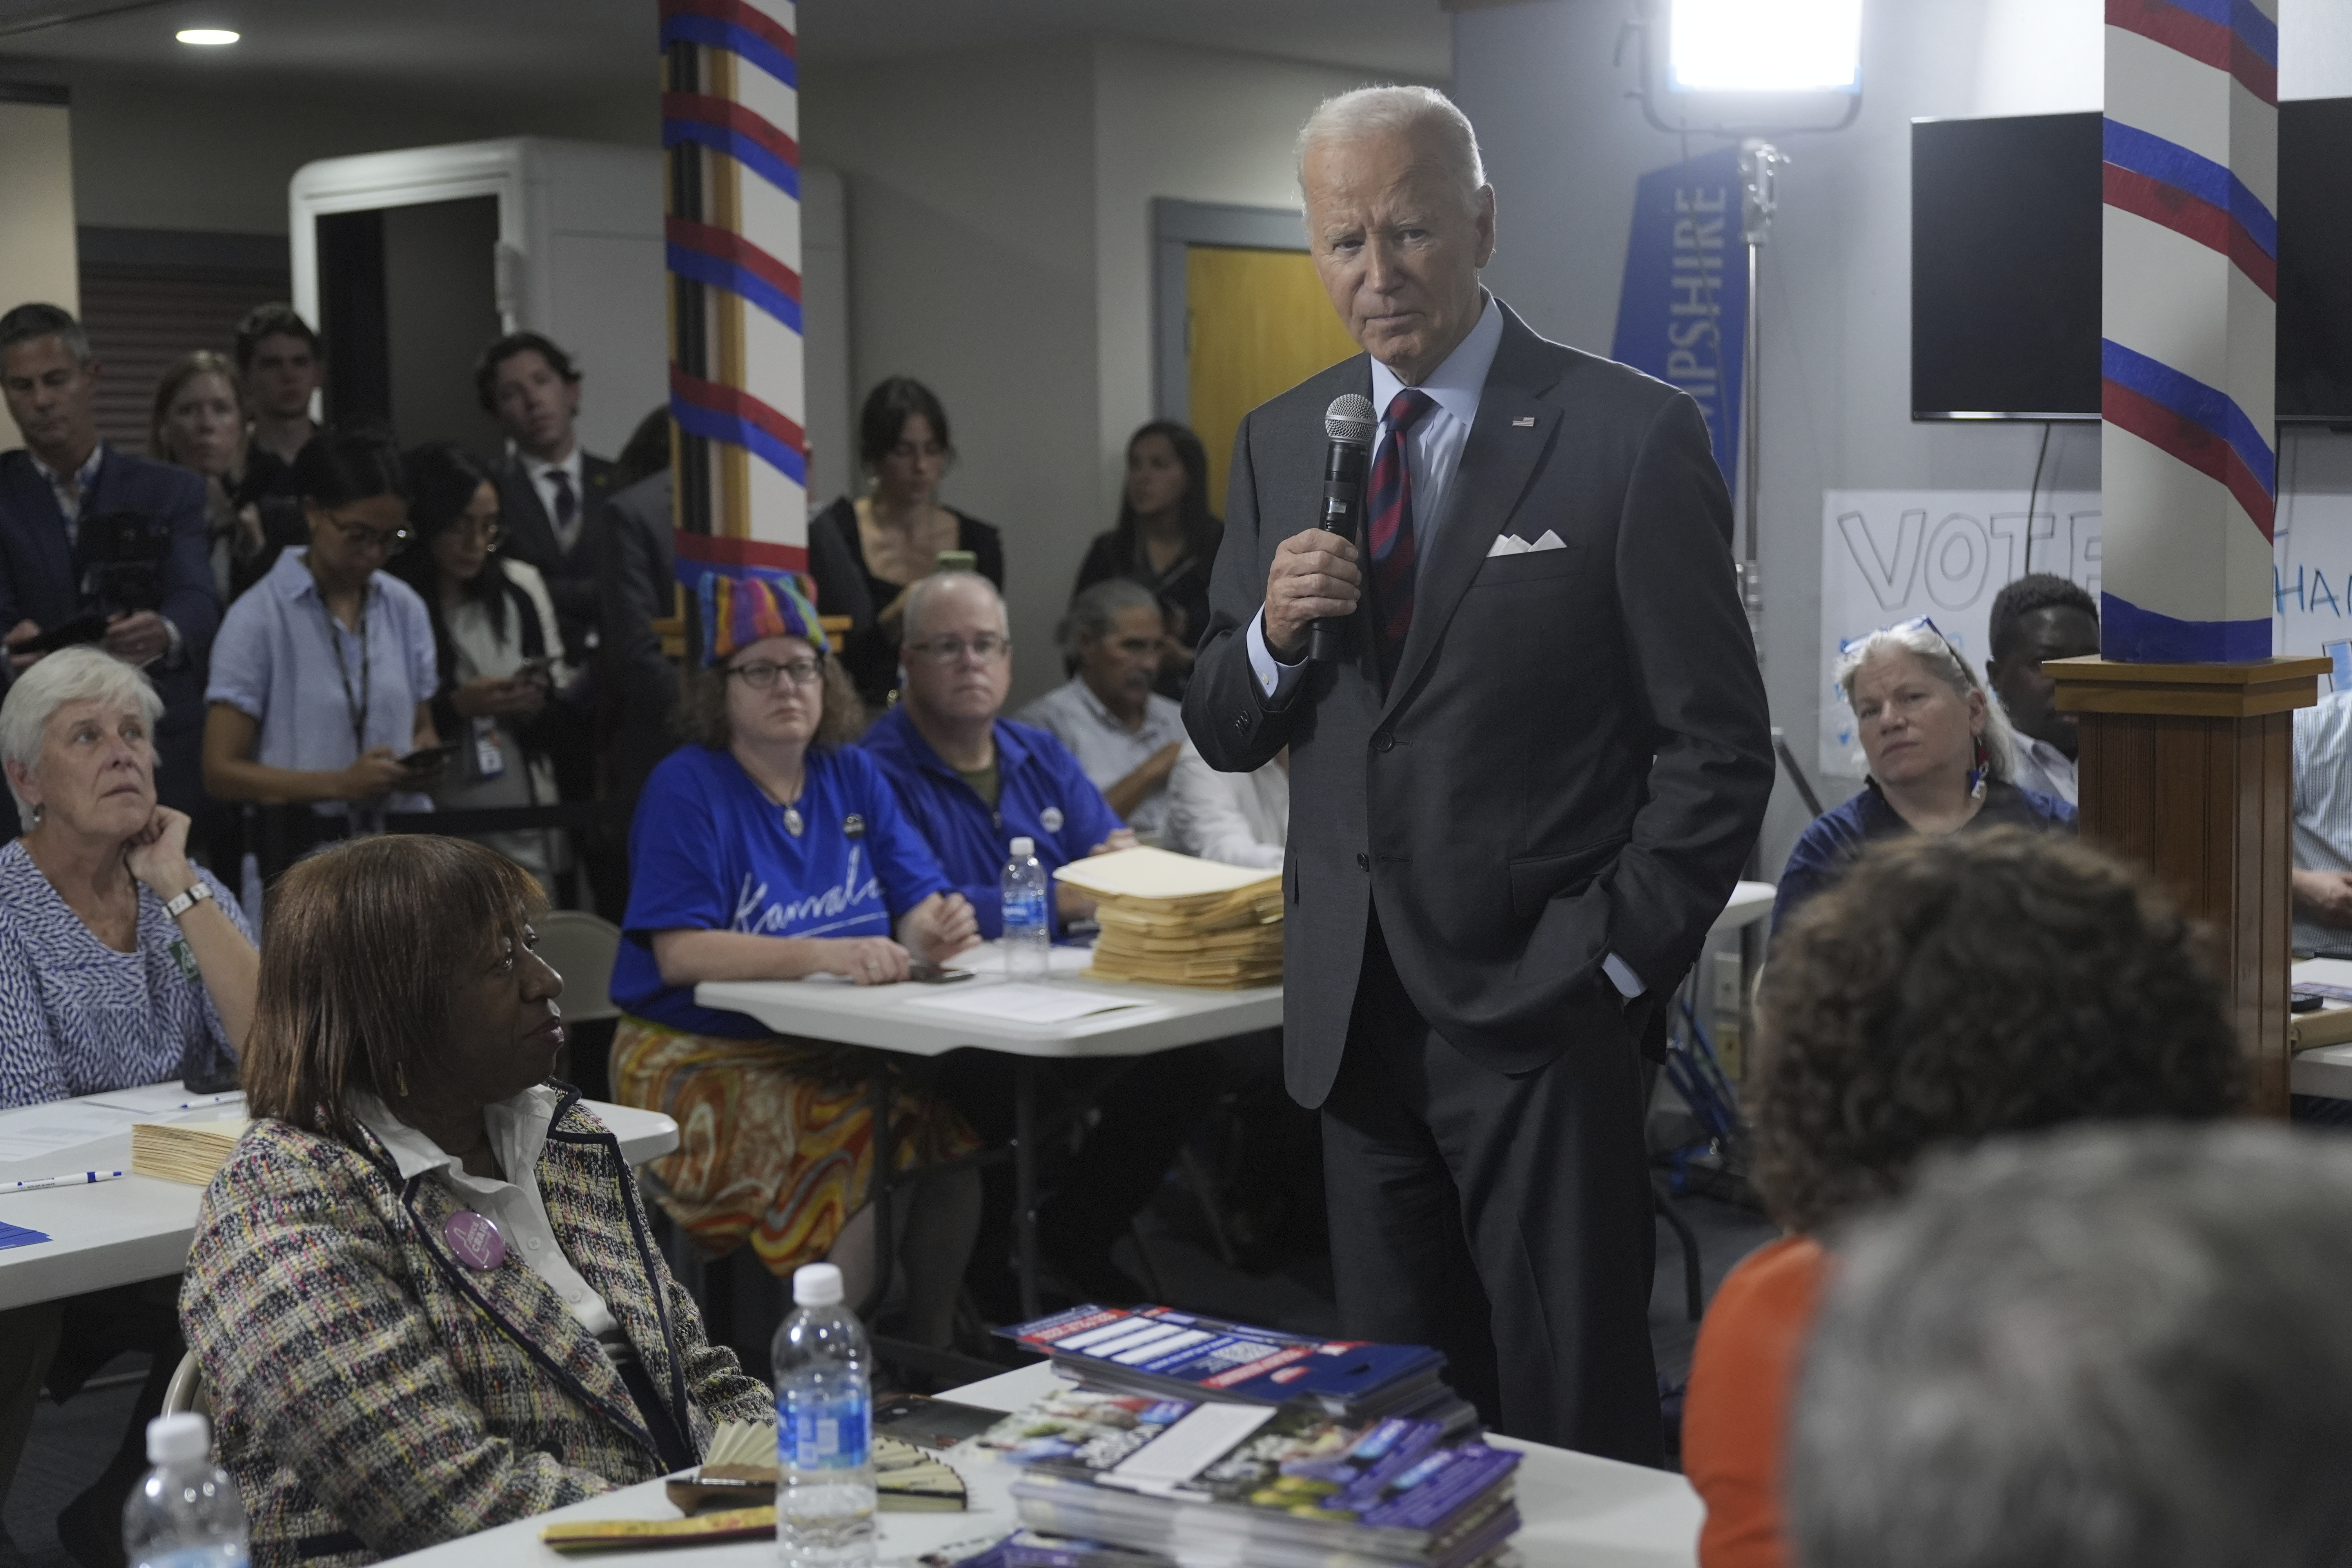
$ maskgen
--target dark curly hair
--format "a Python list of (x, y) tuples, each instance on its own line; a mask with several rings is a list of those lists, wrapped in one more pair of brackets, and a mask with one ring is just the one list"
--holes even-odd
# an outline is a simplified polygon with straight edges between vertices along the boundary
[(1976, 834), (1895, 840), (1868, 852), (1835, 888), (1804, 906), (1779, 933), (1759, 993), (1757, 1077), (1750, 1092), (1759, 1189), (1780, 1223), (1810, 1233), (1855, 1205), (1896, 1193), (1927, 1148), (2087, 1119), (2220, 1118), (2240, 1106), (2244, 1068), (2201, 932), (2137, 872), (2073, 841), (2004, 827)]
[(2050, 607), (2077, 609), (2088, 616), (2095, 627), (2099, 621), (2098, 605), (2086, 590), (2067, 578), (2048, 573), (2032, 573), (2011, 581), (1999, 590), (1989, 613), (1988, 648), (1993, 658), (2000, 659), (2018, 631), (2018, 623), (2029, 615)]

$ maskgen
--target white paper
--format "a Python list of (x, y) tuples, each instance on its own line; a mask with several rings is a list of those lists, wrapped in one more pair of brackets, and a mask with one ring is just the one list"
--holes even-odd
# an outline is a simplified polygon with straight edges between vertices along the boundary
[(66, 1101), (26, 1108), (0, 1117), (0, 1163), (47, 1155), (71, 1147), (124, 1132), (138, 1117), (136, 1111), (77, 1101)]
[[(950, 969), (966, 970), (982, 976), (1007, 974), (1007, 949), (1002, 942), (988, 942), (946, 961), (943, 966)], [(1093, 957), (1091, 948), (1056, 944), (1048, 950), (1048, 973), (1054, 974), (1077, 973), (1088, 966)]]
[(1025, 1024), (1057, 1024), (1097, 1014), (1144, 1006), (1149, 1004), (1090, 991), (1026, 983), (1008, 983), (1000, 984), (958, 985), (939, 994), (912, 998), (906, 1005), (910, 1007)]
[(174, 1081), (86, 1096), (84, 1103), (131, 1110), (146, 1116), (183, 1110), (210, 1110), (241, 1105), (243, 1099), (241, 1090), (208, 1095), (191, 1092), (183, 1082)]
[(1235, 1447), (1276, 1415), (1275, 1407), (1209, 1402), (1201, 1405), (1105, 1475), (1105, 1479), (1145, 1489), (1178, 1485), (1189, 1480)]

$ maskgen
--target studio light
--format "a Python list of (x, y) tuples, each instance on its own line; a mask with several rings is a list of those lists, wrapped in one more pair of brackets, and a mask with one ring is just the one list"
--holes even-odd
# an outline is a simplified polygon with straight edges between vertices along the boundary
[(184, 45), (202, 47), (221, 47), (234, 44), (239, 41), (241, 35), (234, 30), (202, 27), (183, 29), (175, 34), (176, 40)]
[(1859, 90), (1863, 0), (1671, 0), (1668, 82), (1675, 90), (1688, 92), (1855, 92)]

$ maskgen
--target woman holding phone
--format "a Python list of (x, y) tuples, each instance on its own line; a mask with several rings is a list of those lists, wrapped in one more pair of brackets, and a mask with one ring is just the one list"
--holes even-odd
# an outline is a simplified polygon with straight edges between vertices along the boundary
[(381, 568), (409, 543), (407, 489), (398, 450), (380, 434), (324, 432), (304, 447), (294, 467), (311, 543), (285, 551), (263, 580), (229, 607), (212, 653), (204, 754), (205, 788), (216, 800), (310, 805), (310, 812), (291, 814), (288, 849), (297, 854), (318, 840), (373, 828), (384, 812), (430, 810), (430, 791), (445, 760), (430, 708), (438, 675), (429, 613), (415, 591)]
[[(477, 459), (454, 443), (436, 443), (411, 449), (404, 457), (411, 498), (409, 514), (417, 542), (389, 569), (418, 592), (431, 618), (438, 677), (431, 706), (436, 732), (458, 742), (433, 794), (437, 807), (454, 811), (549, 805), (559, 799), (548, 742), (562, 725), (586, 722), (583, 716), (554, 696), (571, 683), (551, 598), (536, 568), (496, 553), (502, 535), (497, 487)], [(550, 897), (568, 859), (565, 837), (551, 829), (466, 835), (523, 866)]]

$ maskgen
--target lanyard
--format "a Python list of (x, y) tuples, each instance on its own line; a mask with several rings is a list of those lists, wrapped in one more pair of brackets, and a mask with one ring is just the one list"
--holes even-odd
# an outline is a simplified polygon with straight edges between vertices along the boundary
[(368, 637), (365, 607), (366, 588), (362, 588), (357, 634), (362, 645), (362, 664), (361, 681), (355, 700), (352, 686), (338, 625), (322, 594), (319, 601), (329, 628), (331, 647), (341, 685), (354, 740), (355, 757), (367, 750), (364, 736), (372, 678), (372, 652)]

